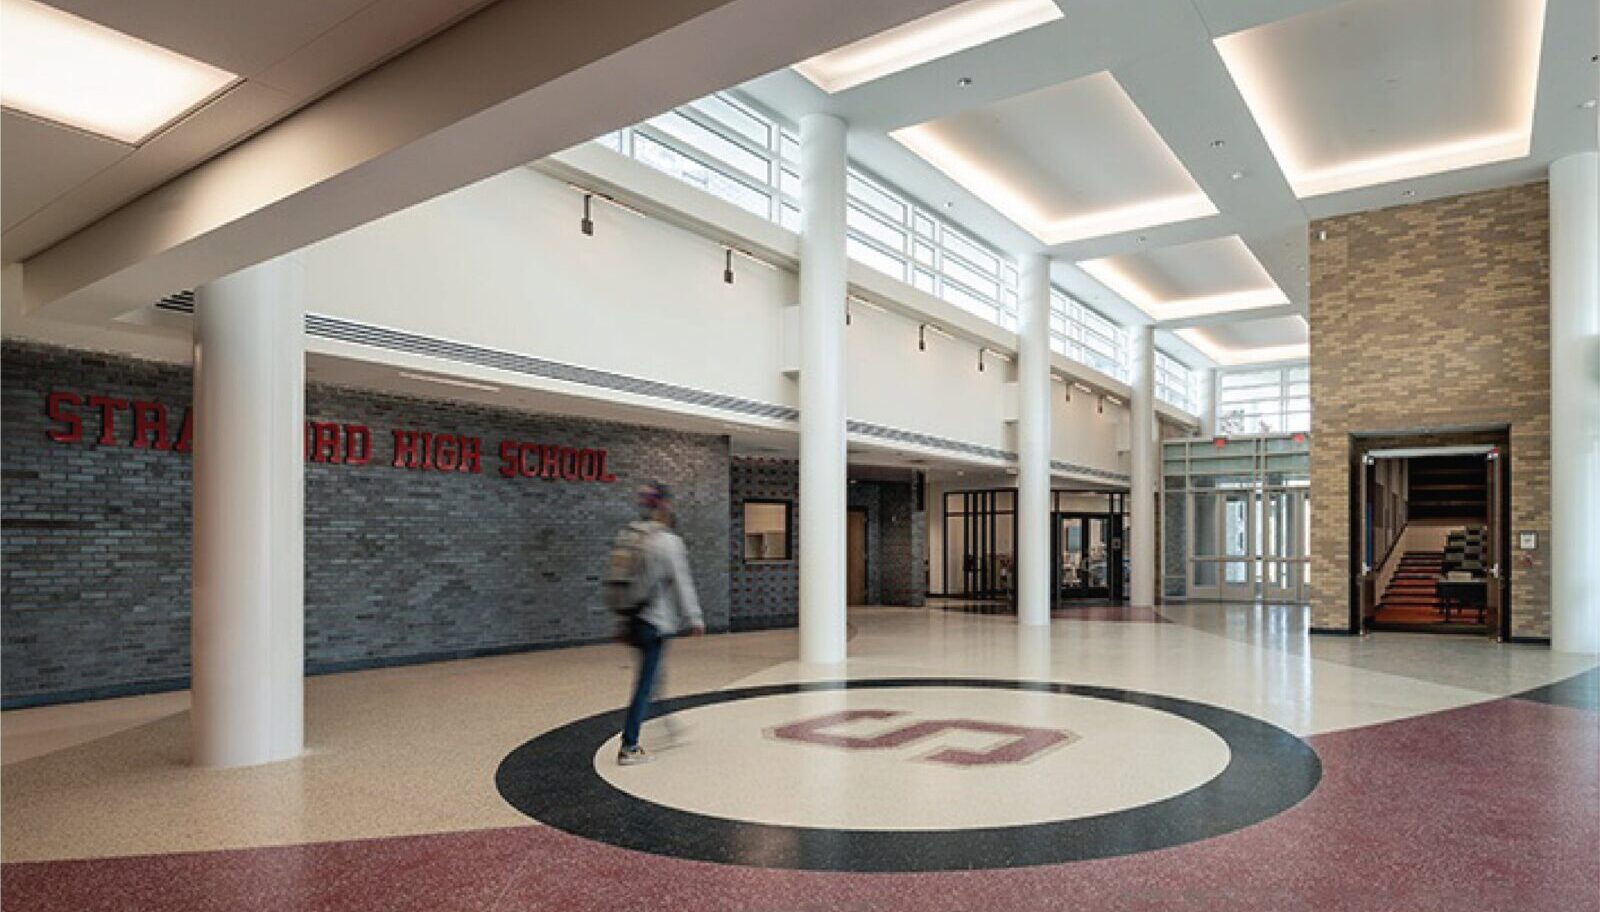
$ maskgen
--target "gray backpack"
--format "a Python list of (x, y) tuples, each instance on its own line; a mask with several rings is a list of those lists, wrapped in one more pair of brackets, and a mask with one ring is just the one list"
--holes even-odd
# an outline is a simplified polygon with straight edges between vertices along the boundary
[(656, 531), (647, 524), (635, 522), (623, 527), (616, 535), (609, 555), (602, 587), (604, 604), (615, 614), (625, 617), (634, 617), (647, 607), (652, 596), (656, 583), (648, 542)]

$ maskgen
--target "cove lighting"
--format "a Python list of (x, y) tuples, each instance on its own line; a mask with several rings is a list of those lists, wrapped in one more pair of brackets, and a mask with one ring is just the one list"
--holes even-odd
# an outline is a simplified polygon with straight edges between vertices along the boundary
[[(1406, 63), (1412, 69), (1435, 70), (1452, 75), (1449, 87), (1423, 86), (1439, 93), (1467, 93), (1470, 103), (1447, 97), (1422, 117), (1465, 108), (1477, 116), (1440, 119), (1438, 138), (1381, 150), (1364, 150), (1338, 161), (1312, 160), (1330, 142), (1325, 130), (1330, 119), (1354, 131), (1371, 118), (1367, 133), (1401, 128), (1380, 119), (1384, 105), (1372, 105), (1366, 114), (1330, 118), (1322, 111), (1306, 110), (1306, 97), (1324, 98), (1324, 105), (1360, 106), (1349, 93), (1360, 89), (1326, 75), (1320, 84), (1307, 77), (1285, 79), (1284, 73), (1316, 69), (1294, 55), (1309, 34), (1363, 34), (1346, 21), (1385, 15), (1379, 0), (1366, 0), (1352, 8), (1306, 14), (1217, 38), (1216, 48), (1297, 197), (1307, 198), (1524, 157), (1530, 153), (1547, 0), (1487, 0), (1473, 5), (1472, 16), (1459, 14), (1455, 5), (1436, 0), (1437, 14), (1426, 22), (1457, 17), (1444, 37), (1417, 33), (1407, 40), (1443, 45), (1438, 61)], [(1474, 61), (1472, 73), (1458, 73), (1460, 59)], [(1387, 36), (1397, 47), (1408, 37)], [(1337, 36), (1327, 46), (1340, 50)], [(1406, 79), (1427, 79), (1408, 72)], [(1385, 81), (1400, 86), (1399, 76)]]
[(795, 64), (794, 69), (830, 95), (1063, 17), (1060, 9), (1053, 0), (969, 0)]
[(1247, 289), (1217, 294), (1185, 298), (1159, 298), (1107, 257), (1078, 263), (1079, 268), (1154, 319), (1164, 321), (1290, 304), (1288, 297), (1276, 286)]
[(1045, 244), (1054, 245), (1214, 215), (1218, 211), (1203, 192), (1145, 201), (1121, 207), (1058, 218), (1050, 217), (1000, 173), (978, 162), (942, 139), (935, 125), (924, 124), (903, 128), (890, 134), (893, 138), (924, 159)]
[(1309, 356), (1309, 343), (1303, 343), (1245, 348), (1232, 348), (1215, 343), (1203, 329), (1195, 328), (1176, 329), (1177, 335), (1220, 365), (1229, 366), (1297, 360), (1307, 360)]
[(7, 108), (129, 144), (139, 144), (187, 112), (235, 82), (238, 76), (213, 66), (31, 0), (0, 0), (4, 29), (0, 31), (0, 104)]

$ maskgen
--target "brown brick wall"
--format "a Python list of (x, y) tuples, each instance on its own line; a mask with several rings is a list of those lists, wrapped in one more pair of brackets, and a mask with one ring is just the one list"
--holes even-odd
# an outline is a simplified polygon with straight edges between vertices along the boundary
[[(1313, 407), (1311, 605), (1313, 627), (1346, 629), (1349, 625), (1349, 548), (1350, 435), (1470, 426), (1508, 425), (1511, 439), (1511, 530), (1538, 532), (1543, 545), (1549, 529), (1549, 258), (1547, 185), (1541, 182), (1408, 206), (1326, 219), (1310, 225), (1310, 364)], [(1545, 552), (1513, 552), (1510, 561), (1512, 635), (1544, 638), (1550, 634), (1550, 586)]]

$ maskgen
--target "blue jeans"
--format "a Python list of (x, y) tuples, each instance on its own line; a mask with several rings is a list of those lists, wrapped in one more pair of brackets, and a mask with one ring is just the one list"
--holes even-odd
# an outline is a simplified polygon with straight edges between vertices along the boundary
[(631, 748), (638, 745), (640, 730), (649, 713), (652, 695), (666, 641), (656, 628), (648, 622), (636, 617), (629, 620), (629, 641), (640, 653), (637, 676), (631, 702), (628, 708), (621, 742), (623, 748)]

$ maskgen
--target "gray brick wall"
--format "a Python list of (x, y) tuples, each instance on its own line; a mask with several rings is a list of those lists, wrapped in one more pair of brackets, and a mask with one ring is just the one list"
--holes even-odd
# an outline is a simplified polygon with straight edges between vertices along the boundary
[[(724, 438), (370, 393), (312, 384), (307, 387), (307, 418), (370, 425), (374, 459), (365, 465), (306, 464), (306, 659), (312, 671), (579, 643), (607, 636), (611, 618), (596, 608), (597, 580), (610, 537), (631, 515), (631, 492), (638, 483), (660, 479), (677, 491), (679, 522), (711, 629), (729, 625), (729, 451)], [(96, 444), (99, 414), (85, 411), (85, 440), (71, 444), (49, 441), (45, 397), (52, 388), (166, 403), (175, 428), (190, 397), (189, 369), (85, 352), (8, 343), (0, 356), (4, 420), (0, 465), (3, 481), (3, 694), (7, 704), (170, 686), (187, 678), (189, 633), (190, 457), (173, 452)], [(605, 448), (615, 484), (579, 483), (499, 476), (498, 446), (505, 439)], [(417, 428), (482, 438), (482, 474), (393, 468), (390, 431)], [(116, 420), (119, 443), (131, 438), (132, 421), (125, 411)]]
[[(730, 486), (730, 608), (732, 629), (756, 629), (795, 625), (798, 613), (799, 557), (798, 462), (780, 459), (735, 458), (732, 463)], [(927, 589), (926, 512), (916, 510), (913, 483), (857, 479), (848, 485), (847, 506), (867, 513), (867, 602), (873, 604), (919, 606), (925, 604)], [(794, 561), (745, 563), (743, 559), (743, 504), (750, 499), (787, 501), (794, 505), (792, 524)]]
[[(796, 625), (798, 618), (798, 560), (799, 556), (798, 463), (793, 460), (734, 458), (730, 467), (729, 542), (728, 558), (729, 574), (730, 625), (735, 631)], [(743, 504), (751, 499), (788, 501), (792, 506), (790, 534), (791, 561), (746, 563), (743, 558), (744, 527)]]

